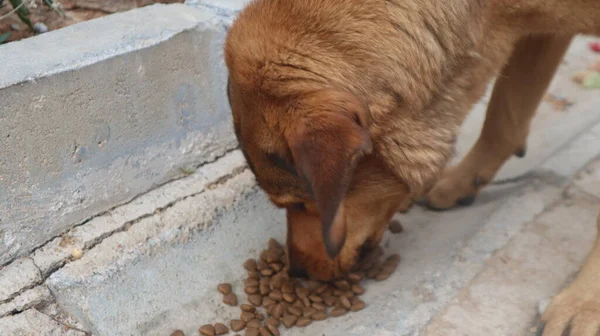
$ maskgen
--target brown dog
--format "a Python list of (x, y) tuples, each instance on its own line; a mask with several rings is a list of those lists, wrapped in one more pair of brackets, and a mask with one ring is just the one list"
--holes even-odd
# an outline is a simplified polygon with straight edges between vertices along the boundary
[[(225, 56), (229, 72), (228, 92), (233, 113), (235, 130), (246, 158), (259, 183), (276, 205), (287, 209), (290, 270), (296, 274), (308, 274), (327, 281), (350, 270), (362, 252), (378, 244), (389, 220), (410, 195), (417, 197), (430, 190), (427, 203), (433, 208), (447, 208), (459, 203), (469, 203), (511, 155), (524, 156), (529, 123), (573, 35), (581, 33), (600, 34), (600, 0), (458, 0), (454, 1), (348, 0), (255, 0), (241, 13), (228, 34)], [(600, 239), (577, 280), (554, 300), (543, 319), (548, 322), (544, 335), (559, 335), (569, 327), (572, 336), (595, 335), (600, 323)], [(459, 165), (442, 172), (451, 154), (458, 129), (473, 104), (482, 96), (489, 81), (499, 73), (488, 110), (484, 127), (478, 142)]]

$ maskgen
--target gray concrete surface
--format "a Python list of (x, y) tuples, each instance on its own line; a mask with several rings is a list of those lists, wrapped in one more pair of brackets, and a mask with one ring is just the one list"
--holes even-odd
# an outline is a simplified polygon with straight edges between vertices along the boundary
[(2, 335), (19, 336), (36, 336), (40, 335), (45, 336), (85, 336), (85, 332), (66, 327), (53, 320), (48, 316), (34, 309), (30, 309), (24, 312), (4, 319), (0, 319), (0, 329)]
[(231, 120), (224, 92), (225, 78), (221, 47), (225, 29), (214, 12), (179, 5), (157, 5), (88, 21), (46, 34), (0, 46), (0, 56), (5, 70), (0, 75), (0, 245), (0, 266), (32, 250), (76, 225), (157, 186), (182, 175), (181, 169), (187, 170), (213, 160), (236, 146), (231, 127)]
[[(0, 266), (0, 314), (0, 335), (167, 335), (176, 327), (194, 336), (202, 323), (227, 322), (238, 310), (223, 305), (214, 286), (228, 280), (242, 298), (243, 260), (261, 250), (269, 237), (284, 238), (284, 215), (269, 204), (235, 147), (223, 88), (225, 75), (221, 52), (225, 30), (246, 1), (188, 0), (185, 5), (153, 6), (88, 22), (0, 48), (0, 54), (15, 65), (19, 58), (14, 54), (33, 51), (33, 61), (0, 78), (0, 99), (10, 102), (10, 109), (0, 110), (0, 138), (9, 150), (0, 152)], [(576, 272), (595, 234), (594, 219), (600, 207), (600, 93), (579, 88), (570, 81), (571, 72), (585, 68), (596, 56), (585, 47), (590, 38), (581, 37), (572, 45), (549, 92), (572, 100), (575, 104), (563, 112), (544, 101), (534, 121), (525, 159), (511, 159), (498, 178), (502, 182), (487, 188), (472, 206), (438, 214), (414, 207), (407, 215), (398, 215), (406, 232), (384, 237), (386, 251), (401, 253), (403, 260), (397, 272), (386, 282), (368, 284), (365, 311), (283, 333), (287, 335), (492, 335), (533, 335), (539, 303), (554, 295)], [(467, 120), (458, 143), (458, 160), (477, 138), (485, 110), (486, 96)], [(44, 58), (37, 49), (57, 41), (67, 46)], [(82, 258), (75, 258), (73, 252), (81, 250)]]

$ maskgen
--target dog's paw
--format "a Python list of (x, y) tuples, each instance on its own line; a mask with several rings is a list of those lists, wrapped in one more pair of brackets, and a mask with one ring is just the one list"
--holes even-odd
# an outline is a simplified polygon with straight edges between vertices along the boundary
[(485, 180), (477, 176), (461, 170), (456, 167), (452, 167), (447, 169), (442, 175), (435, 185), (430, 191), (426, 198), (416, 203), (429, 209), (439, 211), (449, 209), (455, 206), (467, 206), (472, 204), (475, 200), (477, 194), (481, 187), (487, 183)]
[(595, 336), (600, 335), (600, 296), (594, 292), (595, 288), (585, 288), (582, 286), (575, 286), (569, 288), (562, 292), (553, 299), (543, 315), (541, 320), (542, 324), (538, 331), (538, 336)]

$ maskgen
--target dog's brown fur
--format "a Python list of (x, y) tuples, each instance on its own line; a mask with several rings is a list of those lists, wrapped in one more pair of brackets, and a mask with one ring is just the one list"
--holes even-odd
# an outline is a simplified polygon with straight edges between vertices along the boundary
[[(233, 113), (235, 129), (245, 155), (261, 186), (276, 205), (288, 209), (288, 243), (291, 269), (295, 274), (305, 273), (326, 280), (340, 276), (354, 265), (362, 250), (378, 244), (389, 220), (410, 195), (417, 197), (430, 190), (428, 201), (431, 207), (447, 208), (474, 196), (512, 154), (523, 155), (530, 121), (573, 35), (581, 33), (600, 34), (600, 0), (459, 0), (455, 1), (347, 0), (255, 0), (241, 13), (228, 34), (225, 53), (229, 74), (228, 92)], [(600, 320), (600, 280), (600, 249), (597, 245), (578, 279), (554, 301), (544, 318), (548, 323), (544, 335), (559, 335), (573, 317), (572, 336), (589, 335), (581, 330), (595, 318)], [(498, 74), (483, 131), (476, 145), (458, 166), (442, 171), (450, 156), (459, 127), (472, 105), (482, 96), (489, 81)]]

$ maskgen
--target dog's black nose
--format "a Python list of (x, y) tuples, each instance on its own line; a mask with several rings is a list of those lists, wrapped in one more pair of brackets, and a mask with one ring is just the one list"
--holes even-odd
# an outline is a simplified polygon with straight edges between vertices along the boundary
[(302, 266), (291, 263), (290, 267), (289, 268), (289, 272), (288, 272), (291, 277), (306, 278), (308, 277), (308, 274), (305, 268)]

